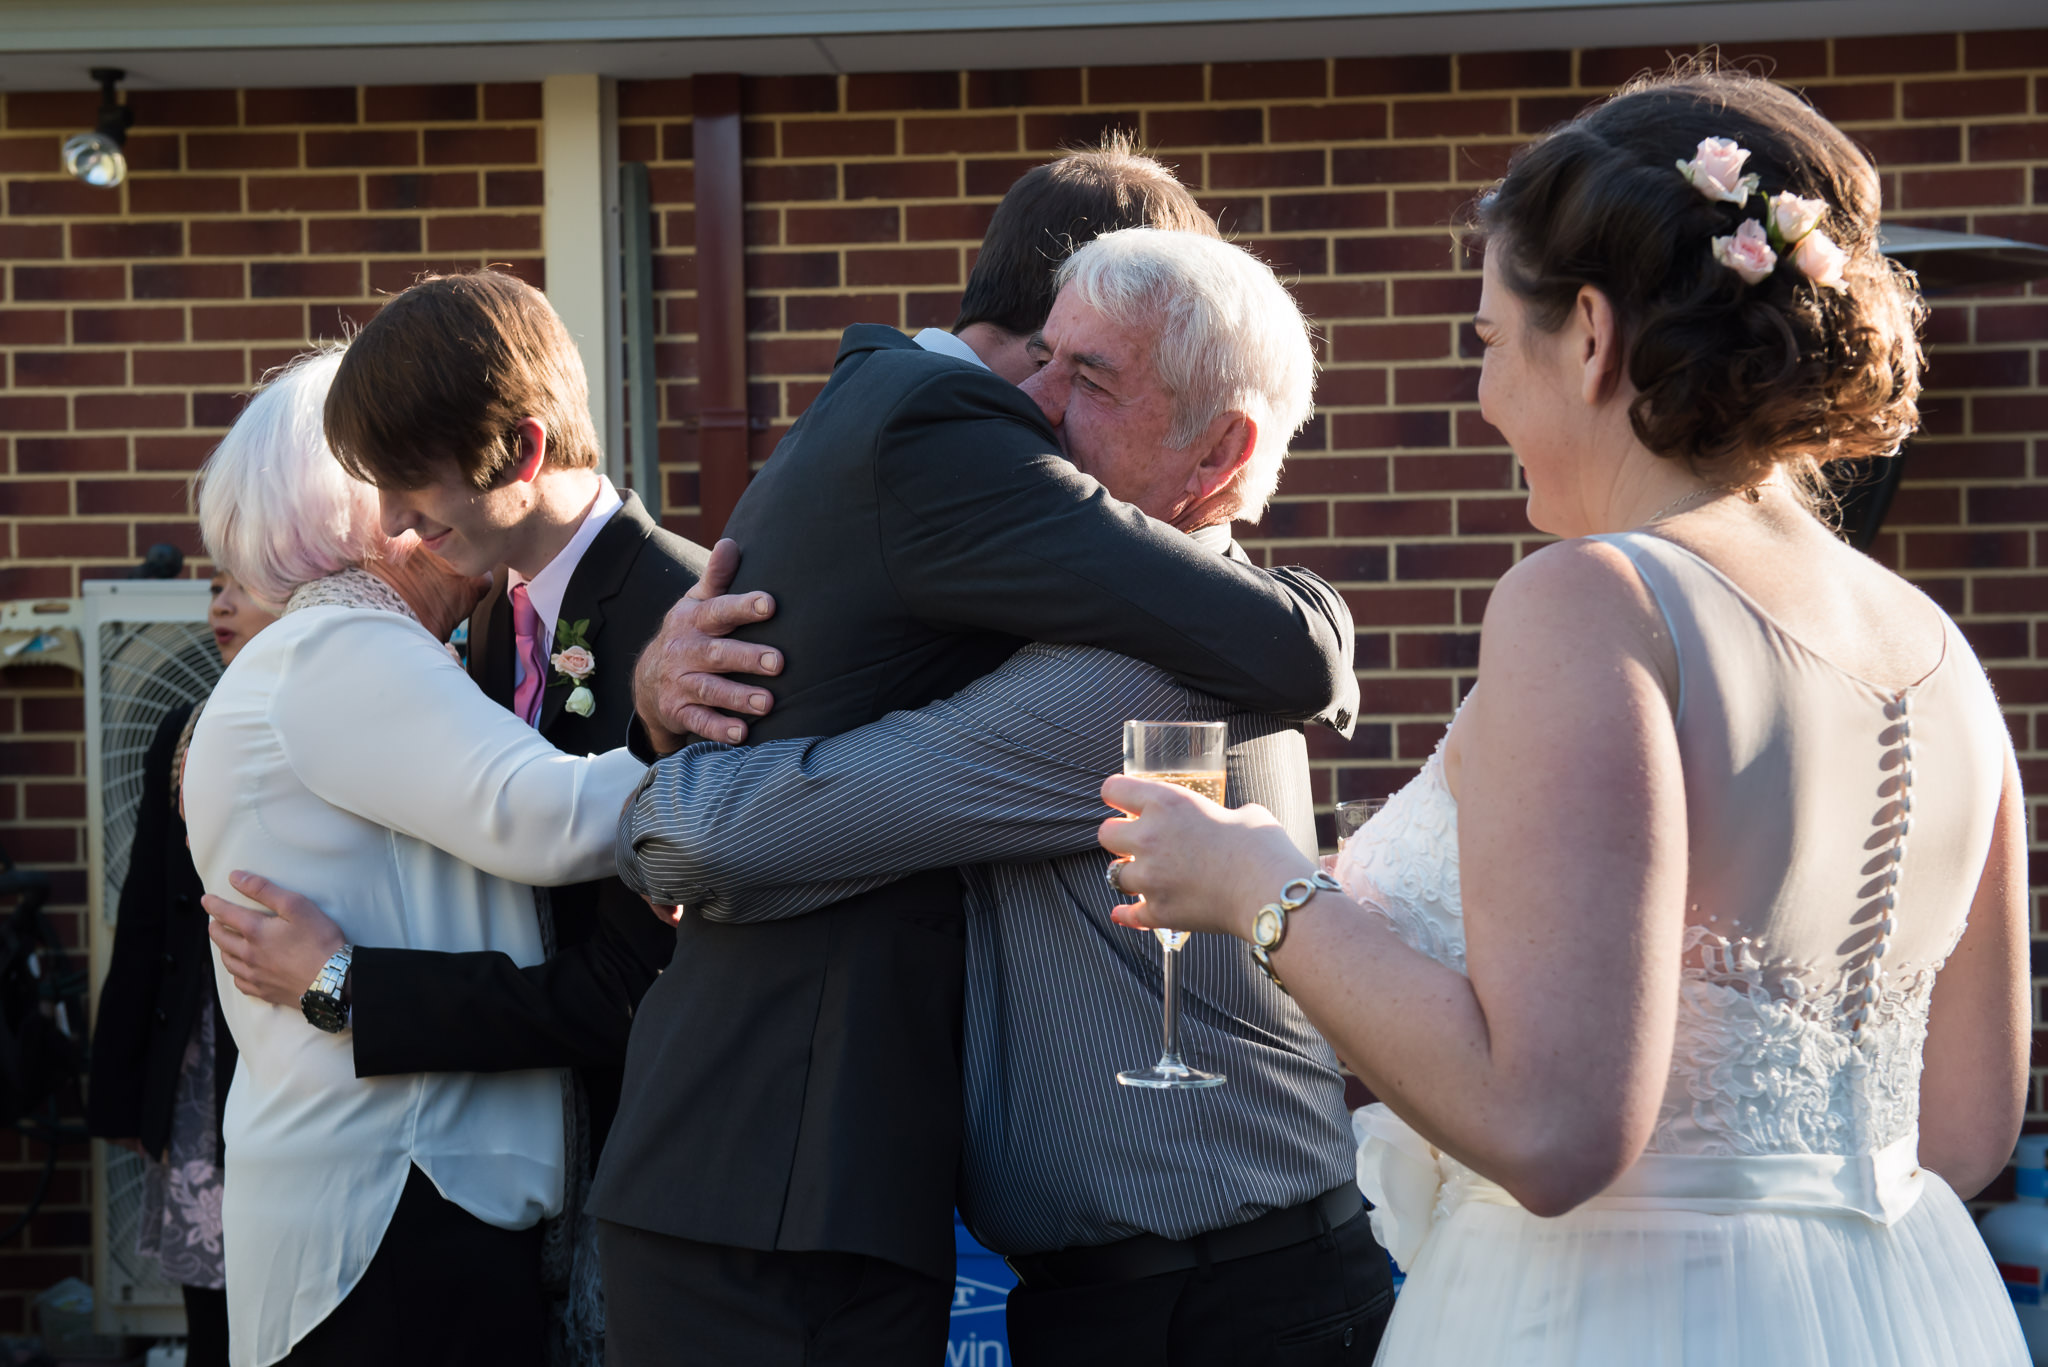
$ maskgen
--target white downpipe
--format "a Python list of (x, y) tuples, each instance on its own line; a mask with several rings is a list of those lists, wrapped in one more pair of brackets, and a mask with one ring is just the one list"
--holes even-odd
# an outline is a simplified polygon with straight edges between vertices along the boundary
[(623, 413), (618, 391), (623, 372), (620, 307), (615, 83), (591, 73), (552, 75), (543, 80), (543, 227), (548, 297), (578, 345), (588, 377), (592, 418), (603, 448), (603, 469), (615, 483), (623, 483)]

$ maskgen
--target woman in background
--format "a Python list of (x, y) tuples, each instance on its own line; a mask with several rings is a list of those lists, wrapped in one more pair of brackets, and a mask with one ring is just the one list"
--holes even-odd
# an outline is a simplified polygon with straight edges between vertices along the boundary
[[(188, 1326), (187, 1367), (226, 1367), (228, 1359), (221, 1234), (221, 1118), (237, 1055), (233, 1039), (221, 1025), (199, 875), (193, 866), (175, 780), (203, 701), (174, 708), (163, 718), (144, 760), (142, 796), (119, 904), (113, 952), (93, 1034), (87, 1116), (89, 1132), (136, 1153), (145, 1161), (144, 1201), (137, 1239), (139, 1250), (155, 1258), (183, 1293)], [(213, 577), (209, 622), (224, 668), (256, 634), (277, 619), (224, 571)]]

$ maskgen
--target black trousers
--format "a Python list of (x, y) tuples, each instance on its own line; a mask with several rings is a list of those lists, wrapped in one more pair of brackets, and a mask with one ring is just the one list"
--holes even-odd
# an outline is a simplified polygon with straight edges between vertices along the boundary
[(546, 1303), (540, 1283), (540, 1229), (508, 1231), (487, 1224), (441, 1196), (428, 1178), (414, 1166), (395, 1213), (365, 1273), (341, 1304), (281, 1360), (282, 1367), (542, 1367), (547, 1335)]
[(1259, 1255), (1136, 1281), (1042, 1290), (1019, 1286), (1010, 1293), (1006, 1310), (1012, 1361), (1018, 1367), (1305, 1367), (1315, 1364), (1371, 1364), (1393, 1301), (1390, 1264), (1362, 1212), (1340, 1227), (1309, 1241)]
[(181, 1286), (187, 1324), (186, 1367), (228, 1367), (228, 1327), (225, 1290)]
[(838, 1252), (760, 1251), (702, 1243), (599, 1220), (598, 1241), (607, 1296), (607, 1367), (660, 1367), (685, 1363), (710, 1367), (833, 1367), (848, 1365), (939, 1367), (944, 1362), (953, 1285), (871, 1256)]

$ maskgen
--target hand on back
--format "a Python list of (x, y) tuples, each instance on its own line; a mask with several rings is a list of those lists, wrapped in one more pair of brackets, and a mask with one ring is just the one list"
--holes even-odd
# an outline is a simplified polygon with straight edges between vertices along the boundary
[(634, 671), (634, 704), (656, 750), (666, 755), (696, 737), (736, 744), (744, 740), (748, 729), (745, 717), (765, 715), (773, 705), (772, 695), (763, 687), (725, 677), (731, 673), (774, 677), (782, 668), (781, 652), (758, 644), (727, 639), (733, 630), (772, 617), (775, 600), (766, 593), (727, 594), (740, 563), (740, 547), (728, 538), (717, 542), (703, 576), (668, 613), (658, 634), (642, 652)]
[(236, 891), (267, 910), (253, 910), (209, 893), (201, 902), (210, 919), (208, 933), (239, 991), (277, 1006), (296, 1008), (330, 957), (346, 943), (340, 928), (308, 898), (282, 888), (260, 876), (236, 870), (229, 878)]

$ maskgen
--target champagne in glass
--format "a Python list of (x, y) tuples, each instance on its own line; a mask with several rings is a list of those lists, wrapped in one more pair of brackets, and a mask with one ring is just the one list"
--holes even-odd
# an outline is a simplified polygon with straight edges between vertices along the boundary
[[(1180, 785), (1220, 804), (1225, 800), (1227, 734), (1224, 722), (1126, 722), (1124, 774)], [(1154, 930), (1163, 948), (1163, 1014), (1161, 1059), (1151, 1067), (1120, 1072), (1117, 1079), (1122, 1085), (1158, 1089), (1203, 1088), (1225, 1083), (1224, 1075), (1204, 1072), (1189, 1066), (1182, 1057), (1178, 1037), (1179, 1013), (1178, 952), (1188, 939), (1188, 932)]]

